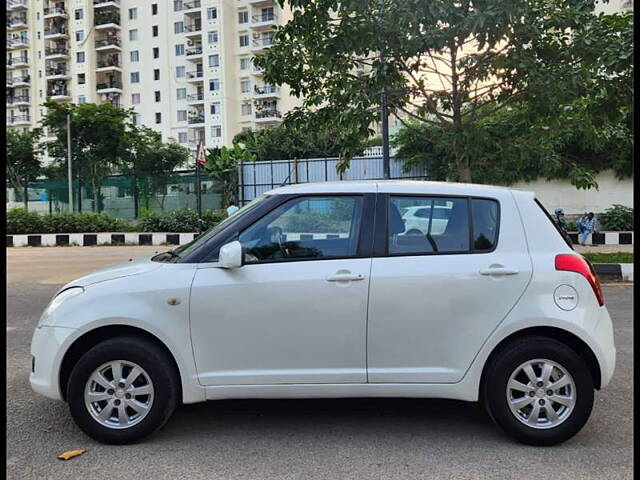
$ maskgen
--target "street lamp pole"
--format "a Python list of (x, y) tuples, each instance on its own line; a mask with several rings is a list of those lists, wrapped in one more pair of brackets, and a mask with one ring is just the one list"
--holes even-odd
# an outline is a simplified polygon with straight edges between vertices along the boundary
[(73, 190), (72, 186), (73, 182), (72, 173), (72, 164), (71, 141), (71, 118), (69, 112), (66, 117), (67, 135), (67, 145), (68, 167), (68, 193), (69, 213), (73, 213)]

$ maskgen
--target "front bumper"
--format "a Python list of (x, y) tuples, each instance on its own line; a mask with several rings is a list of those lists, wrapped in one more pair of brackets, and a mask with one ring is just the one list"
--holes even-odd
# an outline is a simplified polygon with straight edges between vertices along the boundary
[(44, 326), (40, 326), (35, 329), (31, 342), (32, 370), (29, 378), (32, 389), (37, 393), (56, 400), (62, 400), (62, 395), (60, 389), (59, 374), (65, 347), (69, 342), (70, 338), (76, 330), (71, 328)]

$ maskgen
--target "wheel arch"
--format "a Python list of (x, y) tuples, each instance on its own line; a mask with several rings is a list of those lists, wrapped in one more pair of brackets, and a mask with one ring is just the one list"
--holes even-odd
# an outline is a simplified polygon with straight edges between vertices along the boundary
[(501, 340), (493, 349), (487, 358), (484, 364), (479, 385), (479, 398), (483, 398), (484, 384), (487, 372), (487, 368), (497, 353), (513, 341), (528, 337), (537, 336), (543, 336), (551, 338), (561, 342), (581, 356), (585, 362), (593, 379), (595, 388), (599, 390), (601, 386), (601, 372), (600, 365), (595, 355), (591, 349), (584, 341), (574, 334), (561, 328), (549, 326), (541, 326), (537, 327), (531, 327), (516, 331)]
[(131, 336), (145, 339), (153, 343), (162, 349), (167, 355), (174, 367), (179, 391), (178, 399), (182, 399), (183, 395), (182, 376), (177, 362), (175, 357), (171, 351), (158, 337), (144, 329), (129, 325), (119, 324), (101, 326), (88, 331), (76, 339), (69, 347), (64, 354), (59, 371), (59, 380), (60, 394), (65, 402), (69, 378), (72, 370), (79, 359), (88, 351), (96, 345), (104, 340), (118, 336)]

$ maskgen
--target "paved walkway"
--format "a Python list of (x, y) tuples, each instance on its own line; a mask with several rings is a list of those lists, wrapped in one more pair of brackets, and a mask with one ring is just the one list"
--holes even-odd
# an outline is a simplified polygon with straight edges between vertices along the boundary
[(575, 245), (574, 248), (579, 253), (605, 253), (628, 252), (633, 252), (633, 245), (600, 245), (594, 246), (586, 245), (588, 246)]

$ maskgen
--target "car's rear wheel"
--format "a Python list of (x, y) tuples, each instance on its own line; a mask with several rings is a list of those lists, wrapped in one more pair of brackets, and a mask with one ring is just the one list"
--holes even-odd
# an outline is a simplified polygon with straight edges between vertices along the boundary
[(116, 337), (96, 345), (82, 356), (71, 372), (67, 392), (67, 399), (72, 416), (80, 428), (91, 437), (103, 443), (116, 444), (133, 443), (149, 435), (164, 425), (171, 415), (178, 401), (179, 393), (177, 373), (171, 360), (161, 348), (152, 342), (136, 337)]
[(488, 364), (484, 384), (484, 401), (491, 417), (506, 433), (524, 443), (534, 445), (554, 445), (573, 437), (585, 424), (592, 410), (594, 395), (593, 379), (584, 360), (568, 346), (551, 338), (541, 337), (530, 337), (515, 341), (499, 351)]

